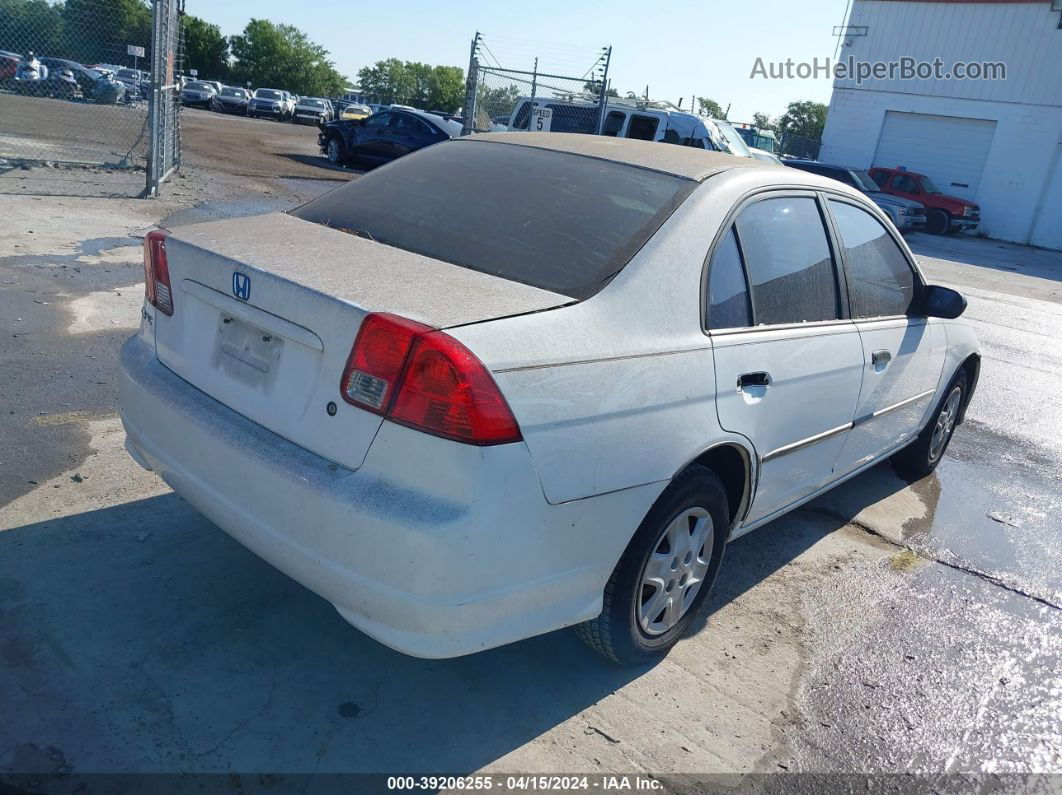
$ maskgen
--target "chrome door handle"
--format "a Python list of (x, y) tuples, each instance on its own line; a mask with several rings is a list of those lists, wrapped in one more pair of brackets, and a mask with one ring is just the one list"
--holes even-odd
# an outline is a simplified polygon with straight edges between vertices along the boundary
[(887, 350), (876, 350), (872, 354), (872, 365), (876, 366), (888, 364), (891, 360), (891, 353)]
[(737, 380), (737, 388), (739, 392), (745, 388), (758, 386), (767, 388), (770, 385), (772, 380), (770, 374), (763, 371), (741, 374)]

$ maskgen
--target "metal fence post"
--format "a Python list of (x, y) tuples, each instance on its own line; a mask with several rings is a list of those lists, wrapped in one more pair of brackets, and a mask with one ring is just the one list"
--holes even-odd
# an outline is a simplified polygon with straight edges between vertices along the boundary
[(598, 136), (603, 134), (603, 130), (607, 100), (608, 84), (608, 73), (612, 47), (608, 46), (605, 52), (604, 59), (604, 69), (601, 77), (597, 131)]

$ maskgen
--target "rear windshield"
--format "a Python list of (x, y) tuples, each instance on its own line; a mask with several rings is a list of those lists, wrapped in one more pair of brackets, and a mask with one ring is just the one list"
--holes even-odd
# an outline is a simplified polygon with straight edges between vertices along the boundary
[(696, 186), (695, 181), (607, 161), (519, 145), (467, 141), (432, 146), (371, 172), (292, 211), (294, 216), (467, 268), (581, 299), (594, 295), (619, 271)]

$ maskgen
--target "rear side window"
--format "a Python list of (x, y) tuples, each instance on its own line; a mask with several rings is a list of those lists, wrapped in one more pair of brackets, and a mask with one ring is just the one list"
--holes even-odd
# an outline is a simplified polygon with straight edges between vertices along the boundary
[(659, 122), (657, 118), (635, 114), (631, 116), (626, 137), (630, 138), (650, 141), (654, 140)]
[(608, 113), (602, 131), (603, 135), (615, 137), (619, 135), (626, 118), (622, 112), (613, 111)]
[(865, 211), (846, 203), (830, 200), (829, 205), (835, 220), (845, 252), (848, 271), (848, 287), (852, 317), (863, 318), (904, 315), (908, 312), (914, 295), (914, 275), (903, 253), (881, 223)]
[(839, 317), (836, 275), (823, 222), (816, 201), (805, 197), (780, 197), (761, 200), (746, 207), (737, 218), (737, 227), (750, 283), (756, 325), (770, 325), (834, 320)]
[(294, 216), (454, 264), (580, 299), (596, 294), (624, 266), (697, 185), (696, 181), (607, 161), (519, 145), (472, 140), (434, 145), (373, 171), (292, 211)]
[(718, 329), (747, 327), (751, 325), (750, 308), (746, 280), (734, 231), (732, 227), (717, 245), (709, 267), (708, 328)]

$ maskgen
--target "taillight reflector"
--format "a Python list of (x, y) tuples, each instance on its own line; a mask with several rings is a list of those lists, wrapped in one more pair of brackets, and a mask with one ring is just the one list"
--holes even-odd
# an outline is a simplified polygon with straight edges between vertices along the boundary
[(365, 317), (343, 373), (340, 389), (344, 400), (407, 426), (446, 438), (477, 445), (491, 445), (519, 441), (522, 437), (511, 410), (487, 369), (465, 346), (445, 333), (395, 315), (375, 313)]
[(148, 302), (167, 315), (172, 315), (174, 310), (166, 250), (166, 239), (169, 234), (169, 230), (157, 229), (149, 232), (144, 240), (145, 297)]

